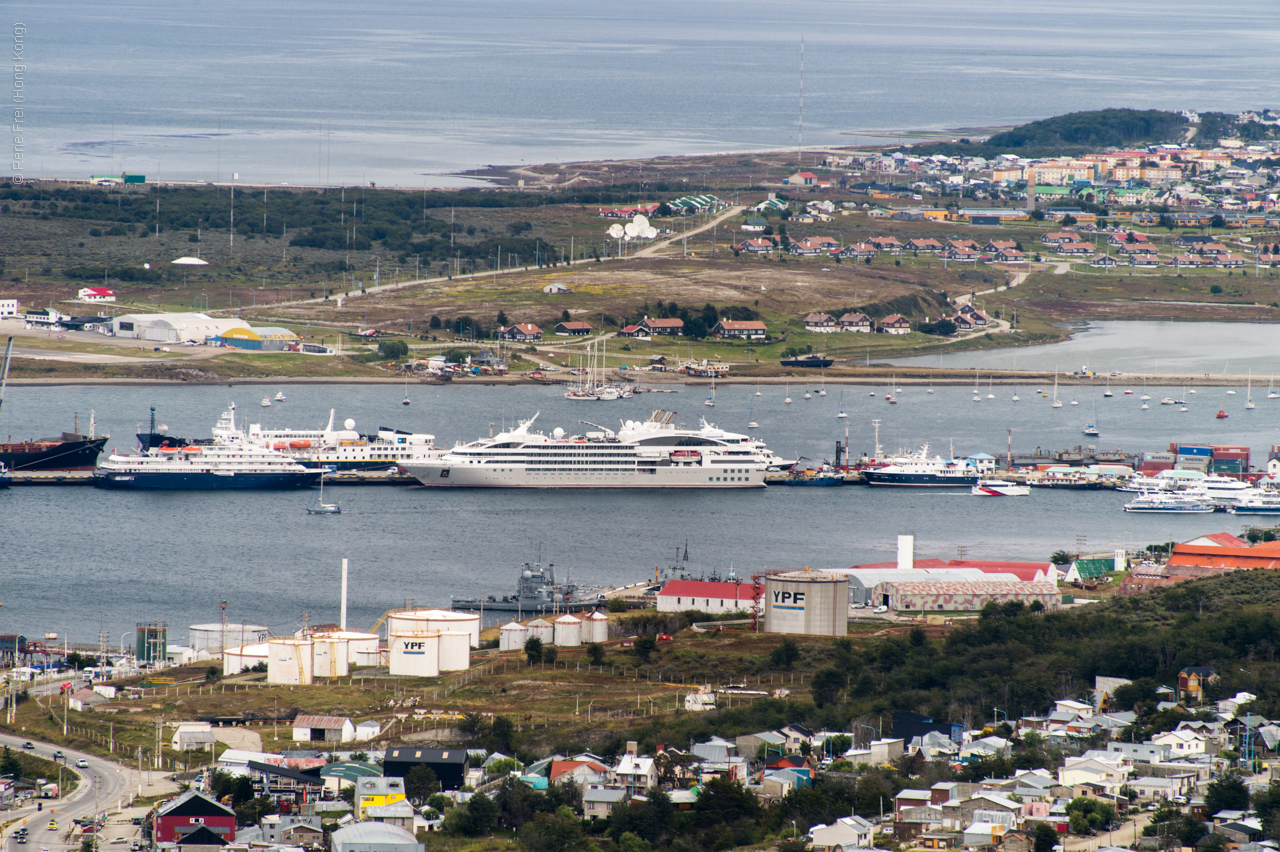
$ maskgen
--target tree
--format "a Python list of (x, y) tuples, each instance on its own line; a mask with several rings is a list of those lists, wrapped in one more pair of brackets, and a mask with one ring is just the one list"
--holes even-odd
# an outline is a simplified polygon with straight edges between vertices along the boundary
[(424, 764), (415, 767), (406, 775), (404, 782), (406, 798), (414, 804), (419, 805), (426, 803), (430, 796), (440, 791), (440, 784), (436, 775), (432, 769)]
[(483, 715), (475, 712), (470, 712), (463, 715), (462, 719), (458, 722), (458, 728), (460, 732), (468, 736), (473, 743), (488, 730), (488, 724)]
[(1050, 825), (1044, 822), (1039, 822), (1036, 827), (1034, 838), (1033, 852), (1053, 852), (1054, 848), (1058, 843), (1058, 835), (1056, 830)]
[(496, 317), (496, 323), (501, 327), (505, 327), (509, 325), (509, 319), (503, 310), (500, 309)]
[(811, 689), (815, 705), (820, 708), (838, 702), (840, 693), (847, 681), (847, 675), (835, 668), (824, 668), (814, 674), (811, 684)]
[(429, 328), (434, 330), (435, 329), (439, 329), (443, 326), (440, 317), (437, 315), (432, 315), (429, 320)]
[(581, 823), (567, 805), (561, 805), (554, 814), (541, 813), (521, 828), (518, 837), (519, 845), (524, 852), (572, 852), (586, 847), (586, 839)]
[(379, 342), (378, 347), (379, 354), (383, 357), (388, 359), (397, 360), (403, 358), (409, 354), (409, 348), (407, 343), (401, 340), (384, 340)]
[(571, 320), (571, 316), (568, 310), (566, 309), (562, 311), (561, 318), (561, 322), (568, 322)]
[(1224, 217), (1220, 214), (1215, 214), (1211, 217), (1210, 224), (1210, 228), (1226, 228), (1226, 223)]
[(24, 773), (23, 764), (20, 758), (6, 745), (0, 758), (0, 776), (12, 776), (12, 780), (16, 783), (22, 778)]
[(800, 653), (798, 645), (787, 636), (778, 646), (774, 648), (770, 655), (770, 663), (776, 668), (790, 670), (793, 664), (799, 659)]
[(755, 819), (760, 811), (760, 806), (757, 798), (739, 783), (723, 778), (713, 778), (704, 787), (702, 793), (694, 804), (695, 825), (701, 829), (719, 825), (730, 825), (741, 819)]
[(642, 636), (637, 638), (634, 644), (634, 651), (637, 657), (644, 663), (648, 663), (657, 649), (657, 644), (655, 638), (648, 636)]
[(544, 647), (542, 654), (544, 663), (555, 665), (558, 655), (558, 649), (553, 646)]
[(1058, 566), (1069, 564), (1074, 561), (1074, 556), (1066, 551), (1058, 550), (1053, 553), (1050, 557), (1051, 563)]
[(653, 847), (651, 843), (632, 832), (624, 832), (618, 840), (618, 848), (619, 852), (652, 852)]
[(1223, 810), (1249, 810), (1249, 799), (1248, 788), (1237, 776), (1227, 776), (1209, 784), (1205, 796), (1206, 811), (1211, 815)]
[(524, 646), (524, 650), (528, 663), (532, 665), (540, 663), (543, 658), (543, 644), (541, 639), (535, 636), (531, 636), (526, 639)]
[(464, 833), (470, 836), (481, 836), (489, 833), (497, 819), (497, 805), (486, 795), (482, 793), (474, 795), (468, 802), (465, 811)]
[(1065, 227), (1069, 227), (1077, 224), (1077, 220), (1073, 215), (1067, 214), (1062, 217), (1061, 224)]
[(605, 652), (604, 647), (599, 643), (593, 642), (586, 645), (586, 654), (590, 664), (598, 666), (602, 665), (605, 659)]
[(515, 724), (506, 716), (497, 716), (493, 719), (490, 729), (490, 733), (498, 750), (506, 752), (514, 751)]
[(277, 807), (269, 797), (264, 796), (250, 799), (235, 809), (238, 824), (247, 826), (258, 825), (264, 817), (278, 812)]
[(492, 762), (486, 771), (490, 774), (495, 776), (508, 774), (514, 770), (518, 770), (522, 768), (522, 764), (514, 758), (502, 758)]

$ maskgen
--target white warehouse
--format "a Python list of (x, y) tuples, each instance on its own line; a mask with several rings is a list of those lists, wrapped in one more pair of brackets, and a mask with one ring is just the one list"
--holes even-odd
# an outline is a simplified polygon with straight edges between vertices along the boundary
[(155, 314), (128, 314), (115, 317), (112, 322), (112, 331), (115, 337), (137, 339), (161, 343), (179, 343), (186, 340), (195, 340), (202, 343), (207, 339), (218, 336), (234, 328), (245, 328), (249, 324), (239, 319), (214, 318), (202, 313), (159, 313)]

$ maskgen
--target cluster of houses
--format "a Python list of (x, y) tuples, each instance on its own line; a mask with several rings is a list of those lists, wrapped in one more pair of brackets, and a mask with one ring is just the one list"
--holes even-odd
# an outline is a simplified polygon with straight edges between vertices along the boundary
[(885, 317), (878, 323), (873, 322), (866, 314), (858, 312), (846, 312), (837, 319), (828, 313), (808, 313), (803, 319), (805, 330), (818, 333), (850, 332), (863, 333), (908, 334), (911, 330), (911, 321), (897, 314), (891, 314)]

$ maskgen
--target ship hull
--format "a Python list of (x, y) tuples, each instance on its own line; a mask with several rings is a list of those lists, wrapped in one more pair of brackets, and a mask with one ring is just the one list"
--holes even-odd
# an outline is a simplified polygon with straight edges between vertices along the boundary
[(940, 476), (928, 473), (904, 473), (884, 472), (866, 468), (862, 473), (867, 484), (873, 486), (922, 487), (959, 487), (970, 488), (977, 484), (979, 477), (976, 473), (971, 475)]
[(38, 471), (88, 471), (94, 469), (107, 440), (100, 438), (64, 441), (51, 443), (35, 442), (27, 444), (0, 444), (0, 463), (11, 471), (21, 472)]
[(281, 490), (306, 488), (318, 483), (322, 472), (288, 473), (244, 473), (218, 474), (207, 471), (173, 472), (121, 472), (97, 470), (94, 474), (94, 485), (100, 488), (146, 490), (244, 490), (249, 489), (268, 490)]
[(646, 471), (554, 471), (531, 470), (519, 465), (506, 466), (439, 464), (417, 465), (410, 464), (402, 466), (426, 487), (477, 488), (583, 489), (756, 489), (766, 487), (763, 471), (758, 469), (733, 474), (695, 466), (650, 468)]

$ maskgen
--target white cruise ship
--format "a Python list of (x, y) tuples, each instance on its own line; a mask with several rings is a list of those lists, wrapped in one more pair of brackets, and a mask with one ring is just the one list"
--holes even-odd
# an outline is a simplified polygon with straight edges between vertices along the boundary
[(793, 462), (783, 461), (751, 436), (723, 431), (703, 420), (696, 429), (674, 424), (675, 413), (658, 410), (646, 421), (625, 421), (617, 432), (588, 422), (595, 430), (571, 436), (558, 427), (550, 435), (530, 430), (539, 415), (524, 421), (515, 429), (455, 447), (435, 460), (402, 466), (428, 487), (560, 488), (762, 488), (766, 472), (789, 468)]
[(362, 435), (355, 430), (355, 420), (347, 419), (340, 430), (334, 428), (335, 414), (331, 409), (328, 425), (321, 429), (302, 430), (284, 429), (265, 429), (259, 424), (250, 424), (245, 438), (252, 443), (275, 450), (310, 468), (326, 468), (336, 471), (373, 471), (427, 461), (443, 454), (445, 450), (435, 445), (435, 435), (421, 433), (413, 433), (382, 427), (373, 435)]

